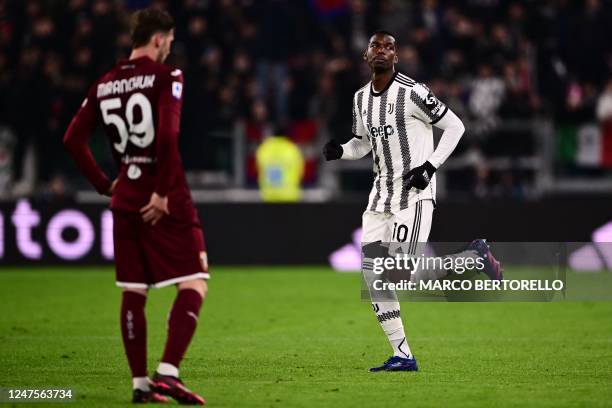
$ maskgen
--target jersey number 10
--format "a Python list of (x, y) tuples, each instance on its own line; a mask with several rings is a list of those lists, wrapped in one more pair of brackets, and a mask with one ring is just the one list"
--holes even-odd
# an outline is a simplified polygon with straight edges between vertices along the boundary
[[(136, 93), (131, 95), (127, 102), (124, 116), (126, 121), (118, 114), (109, 112), (122, 108), (121, 98), (114, 98), (101, 101), (100, 107), (105, 125), (114, 125), (117, 129), (120, 139), (119, 143), (113, 143), (116, 150), (122, 154), (125, 152), (128, 140), (137, 147), (144, 148), (148, 147), (153, 141), (155, 136), (151, 103), (143, 93)], [(134, 113), (136, 107), (140, 107), (141, 115), (140, 121), (136, 122)]]
[(408, 228), (407, 226), (403, 224), (399, 224), (399, 227), (397, 222), (395, 222), (393, 226), (392, 239), (397, 241), (398, 242), (404, 242), (407, 240)]

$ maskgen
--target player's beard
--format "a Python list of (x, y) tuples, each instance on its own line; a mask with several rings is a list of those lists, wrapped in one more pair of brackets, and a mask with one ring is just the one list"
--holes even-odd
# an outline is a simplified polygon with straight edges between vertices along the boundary
[(379, 75), (393, 70), (393, 64), (389, 64), (391, 65), (371, 65), (370, 67), (373, 73), (375, 73)]
[(394, 64), (385, 62), (386, 63), (378, 63), (373, 59), (372, 59), (369, 64), (370, 68), (373, 73), (380, 74), (393, 70)]

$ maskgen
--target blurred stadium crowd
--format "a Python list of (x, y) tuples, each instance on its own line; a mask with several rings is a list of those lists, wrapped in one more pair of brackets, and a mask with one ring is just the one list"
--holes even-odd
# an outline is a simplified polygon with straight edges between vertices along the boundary
[[(219, 147), (219, 135), (234, 135), (239, 124), (249, 144), (244, 158), (247, 182), (254, 179), (253, 149), (267, 134), (287, 134), (302, 146), (306, 162), (306, 182), (316, 183), (320, 164), (319, 145), (330, 136), (345, 142), (350, 136), (352, 95), (357, 88), (368, 80), (368, 70), (360, 57), (371, 31), (381, 27), (394, 33), (399, 43), (400, 70), (427, 85), (466, 122), (468, 131), (458, 153), (497, 151), (523, 154), (516, 140), (495, 130), (505, 120), (544, 117), (572, 126), (598, 118), (604, 124), (612, 115), (612, 58), (610, 36), (612, 6), (606, 1), (532, 0), (397, 1), (327, 0), (0, 0), (0, 197), (25, 194), (64, 195), (79, 177), (63, 151), (61, 137), (92, 81), (130, 51), (129, 12), (152, 4), (168, 9), (177, 21), (176, 38), (170, 63), (184, 69), (186, 82), (181, 141), (186, 169), (197, 171), (228, 167), (235, 158)], [(101, 139), (94, 148), (103, 150), (106, 144)], [(477, 189), (477, 181), (467, 186)]]

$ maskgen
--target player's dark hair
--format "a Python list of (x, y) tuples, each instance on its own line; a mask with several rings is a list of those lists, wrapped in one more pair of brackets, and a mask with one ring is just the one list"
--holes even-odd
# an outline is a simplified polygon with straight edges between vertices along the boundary
[(386, 35), (391, 37), (395, 40), (396, 38), (394, 34), (386, 30), (380, 29), (376, 29), (370, 36), (370, 38), (375, 35), (379, 35), (378, 34), (382, 35)]
[(131, 32), (132, 46), (135, 48), (146, 45), (154, 34), (159, 32), (166, 33), (170, 31), (175, 27), (175, 23), (173, 17), (165, 11), (155, 8), (147, 8), (136, 12), (132, 15), (131, 28)]

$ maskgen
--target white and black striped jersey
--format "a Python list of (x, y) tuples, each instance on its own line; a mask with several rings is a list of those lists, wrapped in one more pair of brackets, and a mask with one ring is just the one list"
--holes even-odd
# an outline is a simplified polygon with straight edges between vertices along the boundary
[[(403, 177), (409, 170), (422, 164), (429, 159), (434, 151), (434, 142), (432, 125), (439, 121), (447, 112), (448, 108), (433, 95), (426, 85), (416, 82), (407, 76), (396, 72), (386, 88), (379, 92), (375, 92), (371, 82), (362, 87), (355, 93), (353, 103), (353, 133), (357, 138), (361, 138), (359, 149), (371, 149), (373, 156), (374, 183), (369, 198), (367, 210), (376, 212), (397, 213), (418, 200), (429, 199), (435, 200), (436, 182), (435, 174), (426, 190), (405, 190), (402, 181)], [(437, 168), (441, 163), (432, 163)]]

